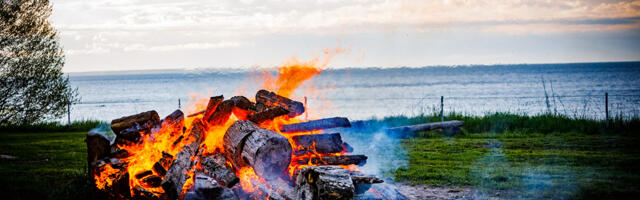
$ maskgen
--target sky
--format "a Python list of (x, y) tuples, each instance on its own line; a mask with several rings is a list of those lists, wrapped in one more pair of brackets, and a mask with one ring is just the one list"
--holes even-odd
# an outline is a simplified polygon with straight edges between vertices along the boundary
[(255, 1), (251, 0), (189, 1), (147, 0), (52, 0), (53, 12), (50, 20), (59, 32), (66, 58), (65, 72), (218, 68), (243, 68), (272, 67), (283, 64), (292, 57), (304, 60), (322, 57), (325, 50), (341, 50), (332, 58), (328, 68), (363, 67), (415, 67), (441, 65), (547, 63), (620, 61), (640, 61), (640, 1), (584, 0), (454, 0), (408, 1), (357, 0), (353, 1), (331, 0), (271, 0)]

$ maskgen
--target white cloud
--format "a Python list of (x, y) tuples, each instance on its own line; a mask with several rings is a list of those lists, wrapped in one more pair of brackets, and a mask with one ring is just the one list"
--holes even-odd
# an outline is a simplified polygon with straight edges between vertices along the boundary
[(124, 52), (133, 51), (145, 51), (154, 52), (173, 51), (196, 50), (204, 50), (224, 48), (232, 48), (236, 47), (247, 46), (248, 44), (240, 42), (220, 42), (218, 43), (193, 43), (170, 45), (163, 45), (151, 46), (143, 44), (134, 44), (124, 47)]

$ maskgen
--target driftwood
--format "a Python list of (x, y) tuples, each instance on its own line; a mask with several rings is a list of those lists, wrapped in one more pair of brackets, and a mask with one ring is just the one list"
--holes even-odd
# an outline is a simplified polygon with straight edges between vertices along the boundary
[(266, 105), (267, 107), (271, 107), (280, 106), (290, 111), (289, 116), (294, 117), (300, 115), (305, 112), (305, 108), (303, 103), (296, 101), (290, 99), (265, 90), (259, 90), (256, 94), (256, 102), (262, 104)]
[[(203, 115), (202, 119), (208, 120), (217, 108), (220, 103), (224, 100), (224, 97), (221, 95), (219, 96), (210, 97), (208, 104), (205, 110), (197, 113), (203, 113)], [(195, 114), (197, 114), (196, 112)]]
[(141, 137), (140, 132), (150, 132), (153, 127), (159, 125), (160, 119), (156, 111), (152, 110), (153, 111), (149, 111), (141, 113), (112, 120), (111, 124), (111, 128), (118, 138), (126, 139), (130, 141), (136, 141)]
[(330, 133), (328, 134), (320, 134), (298, 135), (291, 138), (294, 143), (294, 154), (299, 155), (305, 154), (309, 152), (326, 153), (336, 153), (344, 151), (343, 142), (339, 133)]
[(315, 130), (319, 130), (340, 127), (351, 127), (349, 120), (347, 118), (339, 117), (335, 117), (333, 118), (328, 118), (317, 120), (313, 120), (306, 122), (299, 123), (293, 124), (283, 125), (280, 129), (281, 132), (306, 132)]
[(278, 106), (276, 106), (254, 114), (249, 117), (248, 119), (253, 122), (257, 124), (261, 124), (260, 123), (265, 121), (274, 119), (274, 118), (279, 116), (286, 115), (290, 112), (289, 111), (282, 107)]
[(311, 167), (306, 167), (302, 169), (296, 179), (297, 199), (307, 200), (326, 199), (352, 199), (354, 194), (355, 188), (348, 172), (343, 168), (335, 166), (313, 166)]
[(228, 128), (223, 138), (226, 158), (233, 163), (231, 165), (237, 169), (244, 166), (252, 166), (256, 174), (268, 180), (275, 179), (287, 169), (291, 160), (292, 148), (286, 137), (272, 131), (258, 127), (252, 122), (238, 120), (232, 126)]
[(415, 125), (395, 127), (387, 129), (386, 128), (386, 133), (399, 134), (402, 136), (409, 135), (422, 131), (426, 131), (438, 129), (448, 129), (457, 128), (464, 125), (464, 121), (455, 120), (451, 120), (453, 121), (438, 122), (428, 123)]
[(306, 164), (311, 163), (309, 164), (324, 165), (350, 165), (352, 164), (360, 166), (366, 164), (367, 156), (363, 155), (344, 155), (340, 156), (326, 156), (320, 157), (302, 158), (295, 161), (299, 164)]
[(162, 182), (162, 186), (166, 193), (170, 199), (175, 199), (179, 198), (182, 192), (182, 188), (188, 177), (187, 173), (192, 167), (191, 157), (197, 154), (199, 147), (200, 143), (202, 142), (203, 136), (206, 132), (206, 127), (201, 120), (197, 119), (192, 122), (192, 127), (190, 133), (186, 139), (192, 142), (185, 145), (181, 151), (175, 156), (175, 160), (173, 161)]
[(230, 188), (234, 186), (235, 184), (239, 182), (239, 178), (235, 175), (233, 171), (226, 163), (226, 159), (221, 155), (214, 155), (210, 156), (200, 156), (200, 164), (202, 168), (203, 173), (214, 179), (219, 183), (224, 186)]

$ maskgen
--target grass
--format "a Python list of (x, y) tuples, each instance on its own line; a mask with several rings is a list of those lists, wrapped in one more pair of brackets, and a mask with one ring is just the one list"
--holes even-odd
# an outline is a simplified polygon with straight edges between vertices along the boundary
[(26, 132), (24, 133), (0, 133), (0, 154), (14, 156), (14, 159), (0, 159), (0, 183), (3, 199), (87, 199), (88, 195), (86, 151), (84, 140), (86, 132)]
[(595, 135), (588, 135), (581, 133), (562, 133), (542, 134), (505, 132), (500, 134), (490, 133), (478, 133), (452, 137), (438, 137), (438, 133), (430, 133), (428, 137), (405, 139), (402, 144), (408, 151), (409, 165), (395, 170), (395, 180), (407, 182), (411, 184), (424, 184), (438, 186), (472, 186), (477, 188), (479, 197), (500, 196), (510, 198), (524, 198), (539, 199), (543, 198), (564, 199), (628, 199), (637, 197), (640, 193), (640, 148), (635, 147), (640, 143), (640, 137), (607, 134)]
[(69, 132), (88, 131), (96, 127), (100, 124), (107, 123), (102, 121), (94, 120), (83, 120), (79, 121), (75, 121), (70, 124), (62, 124), (59, 122), (43, 122), (34, 124), (16, 125), (6, 125), (0, 126), (0, 133), (4, 133), (9, 132), (16, 133), (35, 132), (33, 133), (50, 132)]

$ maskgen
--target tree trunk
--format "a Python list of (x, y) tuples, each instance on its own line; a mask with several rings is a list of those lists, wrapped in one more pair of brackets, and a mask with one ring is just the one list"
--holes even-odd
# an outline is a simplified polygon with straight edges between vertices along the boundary
[(332, 118), (328, 118), (317, 120), (313, 120), (306, 122), (299, 123), (293, 124), (283, 125), (280, 129), (281, 132), (307, 132), (315, 130), (319, 130), (340, 127), (351, 127), (350, 121), (346, 118), (340, 117), (336, 117)]
[(319, 134), (301, 135), (293, 136), (292, 139), (294, 142), (294, 154), (299, 155), (305, 154), (309, 152), (326, 153), (336, 153), (344, 151), (343, 142), (339, 133), (330, 133), (328, 134)]
[(326, 165), (349, 165), (354, 164), (360, 166), (366, 164), (367, 156), (363, 155), (344, 155), (340, 156), (327, 156), (319, 157), (303, 158), (295, 161), (299, 164), (305, 164)]
[(307, 167), (302, 169), (296, 179), (296, 187), (298, 194), (298, 199), (310, 200), (323, 199), (352, 199), (354, 194), (355, 188), (348, 172), (343, 168), (335, 166), (313, 166), (311, 167)]
[(267, 107), (271, 107), (280, 106), (290, 111), (289, 116), (294, 117), (300, 115), (305, 112), (305, 108), (303, 103), (296, 101), (290, 99), (276, 94), (274, 92), (270, 92), (266, 90), (261, 90), (256, 93), (256, 102), (266, 105)]
[(260, 128), (251, 122), (238, 120), (226, 132), (223, 141), (224, 141), (225, 155), (229, 161), (231, 161), (234, 167), (238, 169), (244, 166), (252, 166), (256, 174), (268, 180), (271, 180), (281, 175), (287, 168), (291, 160), (291, 155), (292, 149), (290, 144), (284, 136), (269, 130)]

